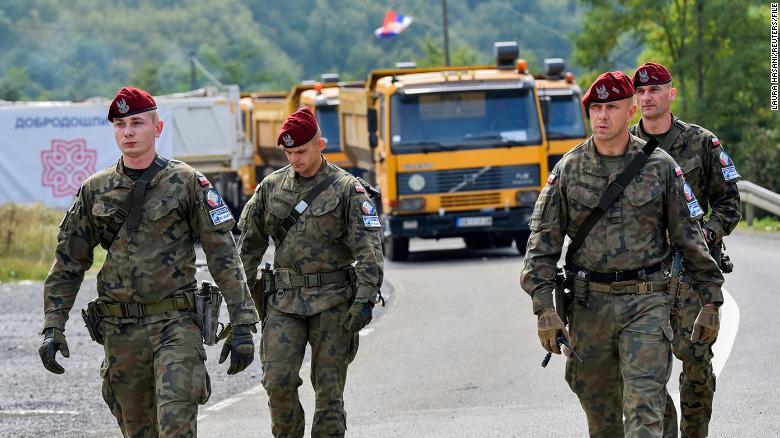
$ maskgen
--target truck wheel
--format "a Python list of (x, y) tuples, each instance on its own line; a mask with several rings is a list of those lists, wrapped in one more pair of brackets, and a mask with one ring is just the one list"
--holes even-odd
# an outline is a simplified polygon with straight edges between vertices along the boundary
[(468, 249), (486, 249), (491, 247), (492, 243), (489, 234), (473, 234), (469, 235), (463, 236), (463, 239)]
[(513, 242), (513, 235), (510, 233), (497, 233), (493, 235), (492, 246), (496, 248), (506, 248), (511, 246)]
[(395, 238), (391, 237), (384, 240), (384, 255), (393, 261), (407, 261), (409, 254), (409, 237), (399, 237)]
[(515, 242), (517, 247), (518, 252), (522, 255), (525, 254), (528, 241), (531, 233), (530, 230), (523, 230), (514, 233)]

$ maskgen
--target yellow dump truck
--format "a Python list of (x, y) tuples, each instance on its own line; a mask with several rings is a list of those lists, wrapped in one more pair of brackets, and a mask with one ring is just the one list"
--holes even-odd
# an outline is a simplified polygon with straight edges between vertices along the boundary
[(340, 92), (342, 88), (363, 88), (363, 82), (340, 82), (337, 74), (323, 74), (321, 82), (314, 84), (312, 88), (301, 91), (297, 107), (308, 106), (314, 111), (319, 126), (326, 143), (323, 154), (329, 162), (338, 166), (357, 176), (365, 176), (365, 171), (356, 167), (340, 146), (340, 128), (338, 110), (340, 99)]
[(544, 60), (545, 68), (544, 74), (536, 76), (536, 84), (539, 95), (544, 123), (548, 154), (548, 166), (551, 170), (564, 154), (587, 139), (586, 122), (584, 110), (581, 101), (582, 91), (574, 81), (574, 75), (570, 72), (565, 72), (565, 61), (560, 58), (548, 58)]
[(514, 239), (520, 252), (524, 252), (529, 233), (528, 224), (533, 207), (548, 171), (546, 143), (539, 100), (534, 77), (528, 73), (525, 61), (517, 59), (517, 44), (509, 42), (496, 43), (496, 66), (446, 67), (411, 69), (380, 70), (371, 72), (363, 89), (342, 88), (339, 109), (342, 129), (341, 144), (348, 156), (358, 167), (371, 169), (370, 181), (378, 185), (382, 192), (381, 210), (385, 235), (385, 253), (392, 260), (404, 260), (408, 257), (410, 237), (429, 238), (462, 237), (469, 248), (479, 248), (511, 246)]
[(353, 165), (341, 149), (339, 143), (338, 107), (340, 87), (353, 87), (359, 85), (362, 89), (362, 83), (338, 83), (338, 75), (324, 74), (321, 82), (310, 81), (296, 85), (288, 92), (265, 92), (248, 94), (241, 99), (242, 122), (247, 140), (253, 145), (254, 152), (251, 165), (245, 166), (237, 171), (241, 177), (243, 191), (247, 198), (251, 196), (257, 184), (270, 173), (288, 164), (283, 149), (276, 144), (278, 131), (285, 118), (302, 106), (309, 106), (314, 110), (323, 135), (327, 139), (327, 144), (323, 152), (327, 160), (359, 176), (363, 173), (353, 169)]

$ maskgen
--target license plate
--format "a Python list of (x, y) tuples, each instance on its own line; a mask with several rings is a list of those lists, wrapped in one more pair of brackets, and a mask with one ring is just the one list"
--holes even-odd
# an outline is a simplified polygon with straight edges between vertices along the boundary
[(477, 227), (492, 226), (493, 218), (488, 216), (489, 217), (462, 217), (456, 219), (456, 227)]

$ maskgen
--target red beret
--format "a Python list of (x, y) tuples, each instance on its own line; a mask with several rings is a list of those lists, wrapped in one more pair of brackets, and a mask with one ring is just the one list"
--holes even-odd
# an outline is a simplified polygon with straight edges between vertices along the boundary
[(107, 119), (112, 123), (114, 118), (122, 118), (141, 113), (157, 109), (156, 103), (150, 94), (143, 90), (133, 87), (122, 87), (111, 102)]
[(593, 82), (584, 95), (582, 99), (584, 107), (587, 110), (591, 102), (606, 102), (624, 99), (633, 96), (635, 91), (630, 80), (627, 75), (619, 71), (613, 72), (606, 72), (602, 74)]
[(312, 140), (317, 132), (318, 127), (316, 119), (310, 107), (305, 106), (286, 118), (280, 128), (277, 139), (277, 144), (286, 148), (292, 148), (304, 145)]
[(671, 74), (664, 65), (648, 62), (638, 68), (633, 77), (633, 81), (634, 89), (641, 86), (658, 85), (667, 83), (672, 80)]

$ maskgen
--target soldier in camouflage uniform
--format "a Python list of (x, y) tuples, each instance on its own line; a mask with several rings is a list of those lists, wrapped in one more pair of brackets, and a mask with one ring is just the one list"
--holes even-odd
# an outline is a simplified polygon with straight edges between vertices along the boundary
[[(303, 383), (299, 375), (307, 343), (311, 345), (311, 379), (317, 397), (311, 432), (313, 436), (344, 436), (346, 424), (343, 396), (348, 364), (354, 359), (358, 346), (358, 331), (371, 321), (372, 309), (382, 282), (383, 266), (381, 225), (374, 205), (359, 180), (322, 158), (321, 152), (325, 145), (313, 114), (309, 108), (304, 108), (289, 116), (281, 128), (277, 139), (292, 164), (275, 172), (264, 179), (244, 209), (238, 225), (242, 232), (239, 242), (239, 252), (251, 286), (256, 277), (258, 265), (272, 238), (275, 245), (273, 280), (268, 278), (270, 291), (262, 300), (267, 311), (263, 318), (261, 343), (262, 383), (268, 394), (273, 434), (277, 437), (302, 437), (305, 426), (304, 412), (298, 397), (298, 387)], [(308, 205), (301, 200), (322, 181), (335, 173), (336, 179)], [(279, 226), (294, 208), (303, 213), (284, 236)]]
[[(721, 303), (722, 275), (708, 253), (698, 222), (701, 212), (694, 198), (687, 199), (689, 190), (675, 161), (664, 150), (656, 149), (638, 173), (592, 228), (566, 268), (573, 275), (574, 300), (568, 312), (570, 335), (554, 310), (553, 293), (556, 268), (566, 236), (573, 238), (608, 186), (640, 151), (645, 142), (628, 134), (628, 123), (635, 110), (631, 80), (619, 71), (600, 75), (583, 96), (583, 104), (588, 110), (594, 134), (563, 157), (550, 174), (533, 212), (530, 223), (531, 235), (524, 261), (521, 279), (523, 289), (531, 295), (541, 343), (550, 352), (561, 353), (555, 341), (558, 335), (569, 337), (585, 363), (568, 358), (565, 377), (586, 413), (590, 437), (661, 437), (666, 400), (664, 390), (671, 371), (671, 330), (662, 262), (669, 258), (671, 251), (668, 239), (684, 253), (695, 289), (704, 303), (714, 307)], [(696, 322), (695, 339), (712, 340), (717, 332), (717, 309), (706, 307)]]
[[(59, 375), (65, 371), (55, 360), (56, 351), (69, 356), (64, 329), (85, 272), (92, 265), (94, 248), (99, 244), (109, 251), (97, 276), (98, 312), (103, 318), (98, 330), (103, 340), (105, 356), (101, 371), (104, 399), (126, 437), (166, 437), (195, 436), (198, 405), (206, 402), (211, 392), (200, 330), (193, 320), (195, 280), (195, 240), (201, 241), (213, 277), (225, 296), (231, 321), (241, 334), (232, 345), (230, 374), (240, 371), (251, 363), (254, 352), (251, 330), (258, 319), (245, 279), (231, 231), (235, 222), (220, 197), (205, 177), (187, 164), (174, 160), (165, 160), (156, 155), (155, 142), (163, 127), (153, 97), (141, 90), (126, 86), (115, 96), (108, 113), (122, 157), (116, 165), (101, 171), (86, 180), (60, 226), (54, 263), (44, 284), (44, 341), (39, 351), (44, 367)], [(124, 200), (139, 190), (143, 193), (146, 169), (154, 166), (162, 167), (148, 182), (141, 204), (133, 203), (129, 213), (121, 209)], [(114, 237), (109, 229), (109, 223), (128, 217)]]
[[(674, 135), (672, 127), (677, 126), (680, 132), (666, 150), (679, 164), (705, 215), (711, 209), (712, 213), (703, 225), (703, 230), (712, 255), (717, 263), (721, 258), (721, 239), (733, 231), (741, 217), (739, 191), (736, 183), (740, 177), (734, 164), (713, 133), (699, 126), (682, 122), (671, 113), (671, 105), (676, 95), (670, 72), (662, 64), (646, 63), (637, 69), (633, 81), (642, 117), (638, 123), (629, 129), (632, 134), (644, 140), (654, 137), (662, 144), (665, 136)], [(707, 437), (716, 380), (712, 367), (712, 343), (691, 343), (690, 339), (695, 319), (701, 307), (701, 302), (696, 295), (680, 297), (678, 308), (673, 312), (671, 321), (674, 334), (672, 348), (675, 356), (683, 362), (683, 369), (679, 377), (682, 421), (681, 428), (684, 437)], [(672, 399), (668, 396), (665, 423), (665, 437), (677, 437), (677, 413)]]

